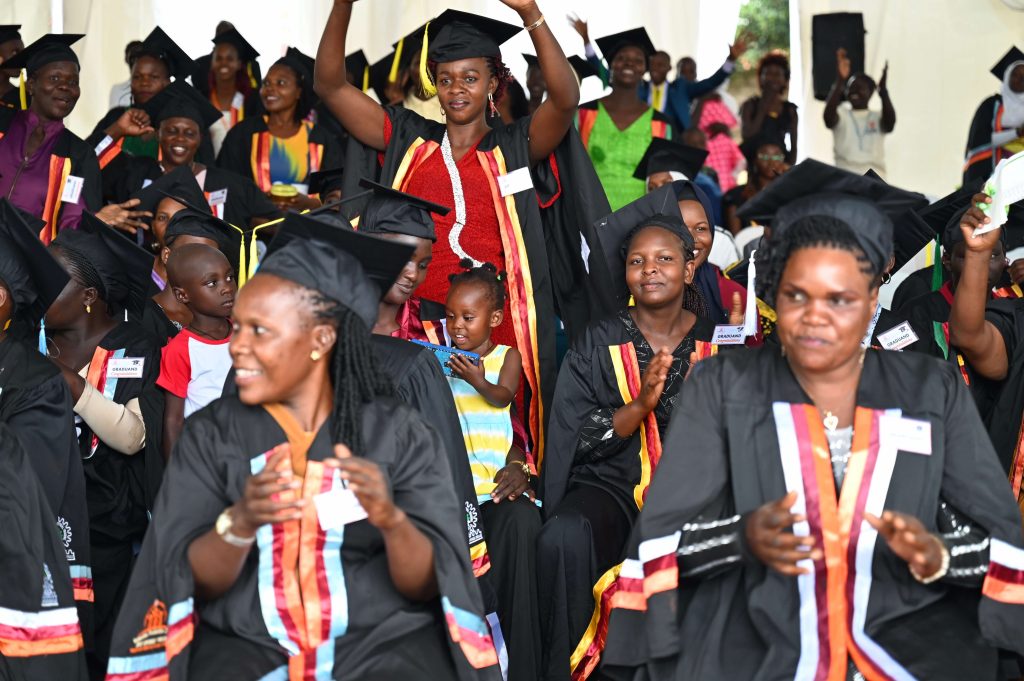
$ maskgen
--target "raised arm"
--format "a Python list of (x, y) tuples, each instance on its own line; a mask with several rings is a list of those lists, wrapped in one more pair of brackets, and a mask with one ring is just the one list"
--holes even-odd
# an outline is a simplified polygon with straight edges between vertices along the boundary
[(572, 123), (579, 101), (579, 87), (572, 69), (546, 21), (535, 25), (544, 18), (536, 3), (531, 0), (501, 0), (508, 6), (517, 11), (525, 26), (532, 29), (530, 33), (547, 88), (547, 98), (533, 114), (530, 125), (530, 159), (532, 164), (536, 164), (550, 155), (562, 140)]
[(842, 100), (845, 85), (850, 76), (851, 64), (844, 48), (839, 48), (836, 53), (837, 63), (837, 77), (826, 102), (823, 115), (824, 122), (827, 128), (832, 129), (838, 124), (839, 120), (837, 109)]
[(882, 110), (881, 127), (883, 132), (887, 134), (894, 130), (896, 122), (896, 113), (887, 88), (888, 68), (888, 63), (886, 63), (878, 85), (878, 90), (882, 105)]
[(317, 51), (314, 73), (314, 90), (329, 110), (349, 133), (362, 143), (379, 151), (384, 151), (384, 109), (361, 90), (348, 82), (345, 63), (346, 38), (352, 12), (353, 0), (335, 0)]
[(989, 298), (988, 279), (988, 265), (992, 251), (999, 240), (1000, 230), (995, 230), (977, 237), (973, 236), (973, 230), (990, 220), (975, 204), (992, 202), (986, 194), (976, 194), (972, 199), (972, 205), (960, 221), (965, 240), (965, 251), (963, 271), (956, 289), (949, 320), (950, 342), (963, 352), (967, 360), (978, 373), (988, 379), (999, 380), (1004, 378), (1008, 370), (1008, 357), (1005, 343), (997, 328), (985, 319), (985, 308)]

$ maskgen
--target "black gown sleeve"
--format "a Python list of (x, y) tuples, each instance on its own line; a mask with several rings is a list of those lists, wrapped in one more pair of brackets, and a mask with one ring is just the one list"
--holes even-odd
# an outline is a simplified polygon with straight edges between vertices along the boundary
[(250, 154), (251, 136), (248, 131), (248, 127), (243, 122), (233, 127), (225, 137), (215, 164), (222, 169), (231, 171), (253, 181), (253, 172), (250, 160)]

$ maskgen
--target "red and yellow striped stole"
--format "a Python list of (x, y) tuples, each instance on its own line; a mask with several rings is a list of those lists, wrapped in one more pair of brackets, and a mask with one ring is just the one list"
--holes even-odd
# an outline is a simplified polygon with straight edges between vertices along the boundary
[(39, 237), (43, 243), (49, 245), (56, 236), (58, 231), (60, 210), (63, 190), (71, 170), (71, 158), (51, 155), (49, 166), (49, 175), (47, 185), (47, 191), (42, 218), (46, 224), (40, 232)]

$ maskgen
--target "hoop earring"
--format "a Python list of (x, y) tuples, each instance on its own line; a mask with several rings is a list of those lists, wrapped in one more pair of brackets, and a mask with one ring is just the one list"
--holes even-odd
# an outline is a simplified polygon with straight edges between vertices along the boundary
[(493, 93), (489, 93), (488, 96), (489, 106), (492, 116), (497, 117), (500, 115), (496, 107), (493, 96)]
[(442, 118), (443, 121), (446, 120), (446, 113), (443, 106), (439, 106), (440, 111)]
[(887, 272), (883, 272), (881, 276), (881, 280), (883, 285), (888, 285), (891, 281), (891, 275)]

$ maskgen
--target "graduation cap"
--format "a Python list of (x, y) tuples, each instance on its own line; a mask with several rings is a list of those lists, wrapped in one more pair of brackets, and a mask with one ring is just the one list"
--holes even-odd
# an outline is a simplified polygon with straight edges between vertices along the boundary
[(626, 47), (634, 46), (640, 48), (648, 59), (657, 51), (645, 28), (639, 27), (599, 38), (595, 41), (599, 47), (607, 63), (611, 64), (617, 52)]
[(240, 60), (244, 62), (249, 62), (253, 61), (259, 56), (259, 52), (240, 34), (236, 28), (233, 27), (225, 31), (216, 35), (211, 41), (216, 45), (227, 44), (233, 45), (236, 49)]
[(370, 87), (370, 66), (365, 54), (362, 50), (358, 50), (345, 57), (345, 64), (347, 73), (351, 74), (357, 87), (359, 87), (363, 92), (367, 92)]
[(143, 41), (138, 54), (152, 56), (164, 62), (168, 69), (170, 76), (177, 80), (182, 80), (190, 74), (194, 66), (193, 60), (159, 27), (155, 27)]
[(203, 192), (188, 166), (181, 166), (164, 174), (146, 186), (132, 194), (130, 198), (139, 199), (140, 203), (135, 210), (154, 212), (161, 201), (169, 195), (180, 203), (206, 207), (206, 212), (210, 212)]
[(195, 121), (199, 127), (200, 131), (204, 131), (223, 117), (221, 112), (210, 103), (209, 99), (204, 97), (197, 89), (180, 79), (174, 81), (155, 95), (142, 106), (155, 125), (167, 119), (181, 117)]
[(295, 47), (288, 47), (284, 56), (278, 59), (275, 64), (283, 64), (295, 71), (301, 81), (304, 88), (312, 88), (312, 81), (315, 62), (314, 58), (303, 53)]
[(105, 288), (104, 300), (109, 304), (141, 317), (146, 300), (153, 291), (151, 272), (153, 265), (153, 255), (143, 249), (91, 214), (86, 212), (82, 216), (78, 230), (62, 230), (53, 242), (62, 248), (75, 251), (88, 259), (96, 271)]
[(693, 238), (683, 221), (678, 205), (674, 188), (669, 183), (595, 222), (593, 231), (597, 238), (597, 245), (621, 303), (625, 304), (629, 296), (625, 281), (625, 250), (628, 246), (628, 241), (637, 228), (648, 225), (659, 226), (679, 236), (690, 251), (694, 248)]
[[(906, 219), (920, 219), (911, 212), (927, 206), (927, 200), (923, 195), (898, 188), (871, 177), (858, 175), (812, 159), (807, 159), (776, 179), (742, 206), (738, 213), (741, 218), (754, 219), (771, 225), (773, 239), (799, 218), (811, 216), (827, 216), (835, 218), (850, 226), (858, 243), (880, 272), (894, 251), (894, 224)], [(905, 256), (909, 246), (901, 243), (901, 256)]]
[(344, 168), (334, 168), (318, 171), (310, 174), (308, 180), (309, 193), (323, 195), (342, 187)]
[(85, 34), (47, 34), (37, 40), (3, 64), (4, 69), (26, 69), (29, 78), (41, 67), (51, 63), (69, 61), (80, 67), (79, 59), (70, 46), (82, 38)]
[(655, 173), (666, 172), (675, 172), (682, 173), (688, 179), (694, 179), (700, 172), (708, 155), (707, 151), (661, 138), (653, 138), (637, 167), (633, 176), (637, 179), (644, 180)]
[(413, 253), (414, 247), (322, 223), (312, 218), (290, 212), (285, 218), (277, 236), (271, 243), (258, 271), (281, 277), (307, 288), (317, 291), (351, 309), (371, 329), (377, 318), (380, 300), (393, 284)]
[(428, 25), (423, 24), (392, 44), (393, 51), (389, 56), (389, 80), (397, 79), (398, 71), (407, 68), (412, 62), (414, 55), (418, 54), (422, 55), (423, 37)]
[(436, 241), (434, 220), (431, 213), (435, 213), (444, 216), (451, 212), (449, 208), (397, 190), (364, 178), (359, 183), (360, 187), (372, 190), (373, 195), (360, 216), (360, 231), (370, 234), (401, 234)]
[(0, 25), (0, 44), (21, 38), (20, 29), (22, 25)]
[(1024, 53), (1014, 45), (1000, 60), (992, 69), (991, 72), (999, 81), (1003, 81), (1006, 75), (1007, 70), (1013, 64), (1017, 62), (1024, 62)]
[(954, 242), (960, 239), (958, 226), (960, 217), (970, 205), (972, 196), (982, 190), (984, 179), (980, 178), (965, 184), (960, 188), (939, 199), (927, 206), (916, 211), (916, 214), (927, 227), (927, 233), (921, 233), (919, 250), (937, 235), (945, 248), (950, 248), (953, 244), (948, 240), (949, 232), (948, 228), (952, 221), (956, 228)]
[(370, 66), (369, 74), (370, 78), (370, 85), (381, 104), (386, 105), (388, 101), (386, 93), (387, 88), (390, 82), (390, 74), (395, 57), (395, 53), (392, 53)]
[[(575, 72), (579, 81), (582, 82), (585, 78), (599, 75), (597, 69), (589, 62), (585, 59), (576, 55), (568, 56), (568, 62)], [(522, 53), (522, 56), (527, 63), (528, 68), (539, 67), (539, 60), (537, 56), (530, 54)]]
[(14, 317), (35, 327), (51, 304), (60, 294), (69, 280), (69, 275), (39, 239), (37, 235), (44, 224), (41, 220), (19, 209), (6, 199), (0, 199), (0, 279), (14, 298)]
[(437, 93), (427, 70), (427, 60), (431, 60), (437, 63), (448, 62), (471, 58), (501, 56), (500, 46), (524, 29), (522, 26), (510, 24), (487, 17), (452, 9), (446, 9), (442, 14), (427, 24), (424, 30), (425, 39), (420, 52), (428, 58), (420, 60), (420, 74), (424, 92), (431, 96)]

